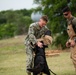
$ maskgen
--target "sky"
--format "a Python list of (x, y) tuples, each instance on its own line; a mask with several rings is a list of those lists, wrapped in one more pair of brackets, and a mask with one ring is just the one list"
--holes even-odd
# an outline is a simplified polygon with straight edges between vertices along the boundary
[(37, 7), (37, 5), (33, 3), (33, 0), (0, 0), (0, 11), (13, 9), (14, 10), (25, 9), (29, 9)]

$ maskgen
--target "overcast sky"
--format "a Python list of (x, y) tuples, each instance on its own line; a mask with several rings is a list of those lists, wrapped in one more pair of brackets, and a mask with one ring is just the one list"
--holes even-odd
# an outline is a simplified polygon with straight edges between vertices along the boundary
[(14, 10), (21, 9), (25, 9), (23, 8), (29, 9), (37, 7), (37, 5), (33, 3), (33, 0), (0, 0), (0, 11), (12, 9)]

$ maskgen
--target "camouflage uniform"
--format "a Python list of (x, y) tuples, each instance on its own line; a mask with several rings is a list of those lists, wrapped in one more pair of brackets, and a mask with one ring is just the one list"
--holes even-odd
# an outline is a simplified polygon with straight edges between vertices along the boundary
[[(74, 17), (73, 16), (70, 20), (66, 20), (68, 21), (67, 32), (69, 36), (70, 40), (69, 38), (69, 43), (72, 39), (76, 39), (76, 18)], [(73, 62), (73, 63), (76, 70), (76, 45), (73, 47), (71, 47), (71, 58)], [(76, 40), (75, 41), (76, 43)]]
[[(26, 56), (28, 56), (26, 57), (26, 69), (31, 68), (33, 64), (32, 63), (33, 62), (33, 48), (35, 43), (36, 45), (37, 39), (41, 38), (44, 35), (45, 31), (47, 31), (48, 29), (46, 26), (42, 27), (41, 29), (37, 21), (36, 23), (33, 23), (30, 25), (29, 30), (26, 39), (25, 39), (25, 45), (26, 45)], [(32, 45), (31, 45), (32, 42)], [(33, 46), (32, 46), (33, 45)]]

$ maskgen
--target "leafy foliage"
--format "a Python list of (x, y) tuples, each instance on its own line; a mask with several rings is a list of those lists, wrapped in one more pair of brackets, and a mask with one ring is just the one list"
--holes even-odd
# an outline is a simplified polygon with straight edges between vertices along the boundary
[[(65, 19), (62, 14), (62, 10), (64, 6), (68, 5), (70, 8), (73, 14), (76, 16), (75, 11), (76, 13), (76, 0), (61, 0), (63, 1), (59, 0), (34, 0), (34, 3), (38, 4), (40, 6), (36, 9), (42, 9), (39, 11), (42, 11), (42, 13), (48, 16), (49, 20), (48, 27), (51, 29), (52, 33), (55, 38), (55, 39), (53, 44), (57, 46), (60, 45), (62, 46), (62, 49), (66, 48), (65, 45), (66, 41), (68, 38), (66, 31), (67, 25)], [(59, 34), (58, 35), (58, 36), (55, 35)]]
[(30, 17), (32, 12), (34, 9), (27, 10), (25, 9), (20, 9), (22, 10), (18, 10), (12, 11), (14, 10), (1, 11), (0, 14), (0, 39), (5, 38), (12, 37), (16, 35), (19, 35), (27, 33), (28, 28), (31, 22), (32, 22), (31, 17)]

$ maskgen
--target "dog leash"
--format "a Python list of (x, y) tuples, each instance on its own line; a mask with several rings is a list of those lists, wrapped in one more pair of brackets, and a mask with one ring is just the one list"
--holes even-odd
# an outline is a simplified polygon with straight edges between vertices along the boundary
[(54, 75), (58, 75), (56, 74), (50, 69), (49, 69), (51, 73), (53, 73)]

